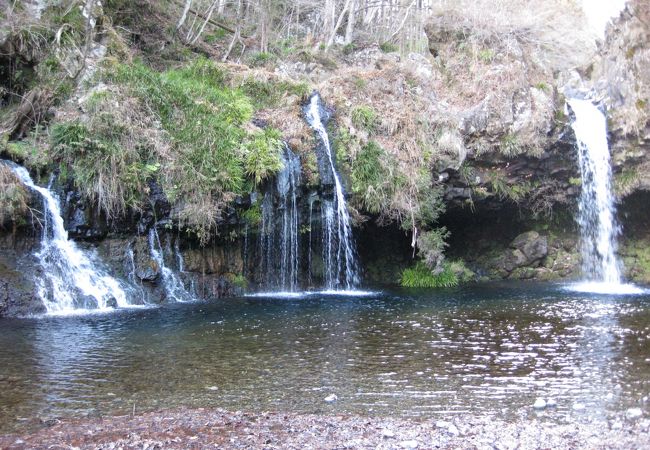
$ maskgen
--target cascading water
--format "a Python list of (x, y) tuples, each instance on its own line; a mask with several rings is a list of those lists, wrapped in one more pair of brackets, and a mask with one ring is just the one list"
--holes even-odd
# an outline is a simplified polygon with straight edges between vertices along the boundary
[(21, 166), (10, 165), (13, 171), (25, 185), (41, 195), (44, 207), (41, 249), (35, 254), (43, 271), (44, 277), (38, 281), (39, 285), (38, 293), (49, 314), (66, 314), (90, 309), (97, 310), (106, 310), (115, 306), (120, 307), (131, 306), (126, 293), (120, 282), (109, 275), (93, 255), (83, 251), (72, 241), (68, 239), (68, 234), (64, 227), (58, 199), (50, 189), (36, 186), (27, 170)]
[[(159, 235), (154, 225), (150, 230), (148, 237), (150, 255), (160, 271), (161, 279), (168, 301), (183, 302), (193, 301), (197, 299), (185, 288), (184, 283), (175, 271), (166, 265), (165, 260), (163, 247), (160, 240)], [(175, 256), (181, 272), (183, 271), (183, 261), (179, 251)]]
[(333, 200), (324, 200), (321, 206), (323, 229), (323, 257), (325, 265), (325, 280), (327, 289), (338, 289), (342, 287), (349, 290), (358, 285), (359, 279), (350, 219), (345, 198), (344, 191), (334, 164), (331, 145), (327, 131), (324, 126), (321, 113), (322, 109), (320, 95), (314, 94), (311, 98), (308, 106), (305, 111), (307, 121), (316, 132), (323, 145), (329, 168), (333, 177), (335, 194)]
[(299, 224), (298, 205), (297, 201), (301, 167), (299, 158), (286, 145), (282, 157), (283, 168), (278, 175), (275, 188), (279, 198), (278, 210), (280, 215), (276, 214), (276, 209), (271, 191), (266, 193), (261, 205), (260, 256), (262, 273), (266, 274), (265, 285), (270, 288), (293, 292), (298, 288), (299, 258)]
[(595, 292), (618, 293), (633, 293), (641, 290), (633, 286), (621, 284), (620, 264), (617, 258), (617, 239), (620, 229), (616, 217), (616, 212), (612, 190), (612, 175), (605, 116), (590, 100), (572, 99), (567, 102), (574, 115), (572, 126), (576, 136), (578, 151), (578, 157), (582, 182), (582, 189), (577, 220), (580, 228), (583, 269), (587, 282), (577, 285), (575, 289)]

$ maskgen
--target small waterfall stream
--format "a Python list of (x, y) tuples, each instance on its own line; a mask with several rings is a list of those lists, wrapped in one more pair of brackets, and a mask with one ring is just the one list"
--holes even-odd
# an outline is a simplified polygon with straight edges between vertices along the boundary
[(335, 167), (330, 140), (322, 119), (322, 108), (321, 99), (318, 94), (313, 94), (309, 104), (305, 111), (307, 121), (316, 132), (323, 145), (334, 182), (335, 197), (331, 200), (323, 200), (321, 207), (323, 230), (323, 259), (326, 267), (325, 278), (327, 289), (352, 289), (358, 285), (359, 281), (358, 268), (355, 256), (355, 248), (352, 233), (350, 217), (348, 211), (343, 187)]
[(578, 151), (578, 157), (582, 182), (582, 188), (577, 219), (580, 228), (583, 272), (587, 282), (580, 285), (580, 290), (614, 293), (630, 293), (639, 289), (630, 285), (622, 285), (621, 267), (617, 257), (617, 240), (620, 230), (616, 217), (616, 211), (612, 187), (612, 173), (605, 115), (589, 100), (571, 99), (567, 102), (574, 115), (572, 126), (576, 136)]
[(37, 186), (33, 181), (25, 168), (11, 164), (12, 169), (25, 185), (40, 194), (43, 200), (43, 226), (40, 250), (35, 254), (43, 271), (43, 278), (37, 281), (39, 285), (38, 293), (49, 314), (64, 314), (91, 309), (103, 310), (118, 307), (130, 306), (127, 294), (119, 281), (109, 275), (104, 267), (91, 253), (81, 250), (73, 241), (68, 239), (68, 234), (65, 229), (58, 198), (50, 189)]
[(283, 167), (277, 177), (275, 187), (279, 200), (279, 204), (275, 206), (272, 192), (266, 192), (261, 204), (260, 249), (261, 270), (265, 275), (264, 283), (267, 288), (285, 291), (294, 292), (298, 289), (299, 257), (299, 237), (298, 190), (300, 183), (301, 164), (299, 158), (286, 145), (282, 157)]
[[(148, 239), (150, 255), (152, 259), (156, 264), (160, 272), (160, 276), (166, 295), (168, 301), (181, 302), (195, 301), (197, 299), (188, 291), (179, 275), (171, 268), (166, 265), (165, 260), (165, 253), (158, 233), (154, 225), (149, 231)], [(174, 257), (178, 266), (178, 270), (182, 273), (184, 269), (184, 261), (177, 246), (175, 248)], [(167, 240), (167, 253), (171, 254), (171, 248)]]

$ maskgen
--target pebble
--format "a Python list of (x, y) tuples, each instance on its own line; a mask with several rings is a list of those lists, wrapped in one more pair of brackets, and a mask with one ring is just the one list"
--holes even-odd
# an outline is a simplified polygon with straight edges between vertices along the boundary
[(407, 440), (409, 441), (404, 441), (400, 442), (399, 446), (402, 448), (409, 449), (417, 449), (419, 446), (419, 442), (415, 440)]
[(586, 407), (584, 404), (580, 403), (574, 403), (572, 407), (573, 410), (577, 411), (581, 411), (587, 408)]
[(643, 411), (639, 408), (631, 408), (626, 411), (626, 418), (629, 420), (635, 420), (643, 416)]
[(218, 389), (218, 387), (216, 386), (210, 386), (205, 388), (208, 390), (213, 391), (217, 391)]
[(387, 438), (393, 438), (395, 437), (395, 433), (392, 430), (388, 429), (383, 429), (381, 433), (382, 437)]
[(547, 407), (552, 408), (557, 406), (557, 401), (554, 399), (549, 398), (548, 400), (547, 398), (546, 405)]
[(331, 394), (326, 397), (325, 397), (324, 401), (330, 403), (334, 402), (338, 400), (338, 398), (336, 394)]
[(445, 429), (450, 435), (455, 436), (459, 436), (460, 432), (457, 427), (453, 424), (449, 422), (440, 420), (436, 422), (436, 426), (439, 428)]
[(537, 398), (533, 405), (533, 408), (536, 409), (545, 409), (547, 405), (547, 403), (544, 399), (540, 398)]

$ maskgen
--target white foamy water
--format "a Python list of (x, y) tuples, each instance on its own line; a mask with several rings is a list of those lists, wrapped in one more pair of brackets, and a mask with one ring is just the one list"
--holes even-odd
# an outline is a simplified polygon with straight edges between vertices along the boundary
[(11, 165), (12, 170), (26, 186), (39, 193), (43, 199), (43, 229), (40, 250), (35, 254), (43, 271), (43, 277), (37, 280), (38, 294), (45, 306), (48, 314), (62, 315), (83, 313), (92, 310), (110, 310), (114, 307), (125, 307), (130, 306), (127, 294), (119, 281), (111, 276), (96, 257), (92, 253), (81, 250), (68, 236), (60, 210), (59, 202), (54, 193), (48, 189), (36, 185), (25, 168)]
[(568, 103), (575, 116), (572, 125), (577, 141), (578, 155), (582, 184), (577, 220), (580, 227), (583, 274), (586, 281), (572, 286), (571, 290), (585, 292), (608, 294), (631, 294), (644, 292), (635, 286), (622, 283), (621, 266), (617, 256), (618, 245), (617, 241), (620, 230), (616, 217), (616, 211), (612, 187), (612, 173), (605, 115), (589, 100), (570, 99)]
[(348, 290), (353, 289), (359, 282), (357, 263), (355, 257), (355, 249), (352, 235), (351, 222), (346, 203), (344, 191), (334, 164), (329, 136), (321, 118), (321, 102), (319, 94), (314, 94), (311, 99), (306, 115), (307, 121), (316, 132), (324, 146), (332, 172), (335, 185), (335, 196), (333, 200), (324, 201), (322, 206), (323, 222), (323, 243), (324, 261), (326, 268), (326, 287), (331, 290), (342, 286)]

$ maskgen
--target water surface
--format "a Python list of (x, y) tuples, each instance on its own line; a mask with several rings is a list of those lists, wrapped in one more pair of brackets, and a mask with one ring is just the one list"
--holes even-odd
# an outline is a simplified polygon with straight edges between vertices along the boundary
[[(260, 296), (93, 315), (0, 321), (0, 432), (18, 430), (33, 425), (35, 419), (93, 416), (183, 406), (318, 413), (355, 413), (369, 415), (434, 416), (466, 413), (495, 415), (506, 419), (534, 413), (531, 407), (537, 397), (554, 398), (559, 405), (542, 413), (551, 419), (575, 415), (603, 416), (635, 406), (650, 411), (650, 295), (612, 296), (572, 293), (555, 284), (490, 283), (455, 289), (435, 291), (402, 290), (361, 296), (320, 294), (289, 298)], [(339, 400), (329, 404), (323, 399), (335, 393)]]

